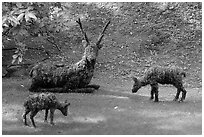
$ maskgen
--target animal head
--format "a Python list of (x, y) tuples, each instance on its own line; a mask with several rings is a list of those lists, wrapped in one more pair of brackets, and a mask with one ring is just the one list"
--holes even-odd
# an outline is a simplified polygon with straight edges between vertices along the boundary
[(110, 23), (110, 21), (108, 21), (106, 25), (104, 27), (101, 33), (100, 33), (98, 38), (96, 42), (90, 42), (86, 34), (86, 32), (84, 32), (81, 21), (79, 18), (76, 22), (79, 24), (80, 28), (85, 40), (82, 41), (82, 44), (85, 49), (84, 56), (90, 61), (94, 59), (96, 59), (96, 58), (98, 55), (99, 48), (100, 49), (104, 46), (101, 43), (102, 39), (104, 36), (105, 31)]
[(60, 109), (63, 115), (66, 116), (67, 116), (68, 110), (68, 106), (70, 106), (70, 102), (69, 104), (66, 99), (65, 101), (62, 105), (61, 109)]
[(136, 93), (141, 87), (141, 83), (136, 77), (132, 77), (132, 78), (134, 82), (133, 88), (132, 89), (132, 93)]

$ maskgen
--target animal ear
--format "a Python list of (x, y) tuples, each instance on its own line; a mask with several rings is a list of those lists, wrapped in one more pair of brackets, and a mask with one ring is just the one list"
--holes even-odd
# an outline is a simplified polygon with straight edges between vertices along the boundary
[(136, 82), (137, 80), (137, 78), (133, 76), (130, 78), (134, 79), (132, 80)]

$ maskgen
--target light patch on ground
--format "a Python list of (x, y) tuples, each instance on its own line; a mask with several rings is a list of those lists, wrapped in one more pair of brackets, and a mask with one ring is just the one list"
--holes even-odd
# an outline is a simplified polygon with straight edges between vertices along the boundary
[(2, 120), (5, 121), (3, 120), (10, 121), (15, 121), (15, 122), (19, 120), (15, 117), (15, 114), (11, 113), (7, 112), (9, 113), (3, 113)]
[(196, 113), (192, 114), (185, 114), (182, 116), (178, 116), (178, 115), (174, 117), (171, 117), (167, 119), (162, 119), (157, 121), (156, 124), (158, 126), (155, 126), (159, 129), (177, 130), (181, 130), (186, 128), (186, 126), (201, 126), (202, 124), (202, 120), (201, 122), (202, 116), (202, 114)]
[(9, 105), (4, 105), (2, 109), (4, 111), (2, 112), (10, 110), (13, 111), (18, 110), (22, 110), (23, 109), (23, 105), (21, 106), (17, 104), (7, 104)]
[(143, 110), (137, 113), (140, 115), (145, 115), (145, 117), (154, 118), (164, 118), (170, 116), (170, 113), (166, 111), (151, 111), (150, 113), (150, 110)]
[(23, 113), (22, 106), (15, 104), (12, 104), (8, 105), (2, 106), (2, 120), (11, 121), (18, 121), (17, 114), (22, 113)]
[(120, 106), (115, 106), (114, 109), (115, 110), (121, 112), (127, 110), (119, 107)]
[(70, 117), (68, 117), (70, 116), (64, 117), (56, 118), (58, 117), (54, 118), (54, 122), (55, 124), (60, 123), (70, 123)]
[(127, 97), (123, 96), (119, 96), (109, 95), (105, 95), (105, 97), (113, 98), (124, 99), (130, 99)]
[(43, 129), (38, 128), (35, 128), (31, 126), (20, 126), (15, 124), (11, 124), (13, 125), (6, 126), (2, 128), (4, 132), (5, 131), (24, 131), (25, 133), (28, 132), (33, 133), (34, 132), (38, 132), (42, 130)]
[(181, 130), (185, 129), (186, 126), (198, 126), (202, 125), (201, 118), (202, 120), (202, 114), (200, 113), (185, 112), (175, 111), (174, 112), (168, 111), (151, 111), (151, 114), (149, 110), (144, 110), (139, 112), (140, 115), (145, 115), (147, 117), (151, 118), (155, 118), (156, 122), (155, 124), (156, 128), (160, 129), (173, 130)]
[(187, 112), (175, 111), (171, 112), (173, 111), (165, 111), (167, 110), (163, 111), (151, 111), (150, 113), (150, 110), (144, 110), (139, 112), (137, 112), (141, 115), (145, 115), (146, 117), (153, 118), (162, 118), (177, 117), (181, 116), (183, 117), (187, 117), (191, 116), (195, 117), (196, 114), (197, 116), (201, 114), (199, 113), (193, 113)]
[(95, 124), (106, 120), (105, 117), (101, 116), (89, 117), (85, 117), (79, 116), (77, 117), (73, 117), (73, 120), (77, 122), (84, 123), (95, 123)]

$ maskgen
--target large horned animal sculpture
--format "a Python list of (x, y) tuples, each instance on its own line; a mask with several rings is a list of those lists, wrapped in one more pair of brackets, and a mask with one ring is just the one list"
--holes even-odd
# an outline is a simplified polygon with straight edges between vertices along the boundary
[(98, 54), (99, 49), (104, 45), (100, 44), (104, 35), (105, 31), (110, 23), (110, 21), (107, 22), (99, 36), (96, 43), (91, 43), (83, 29), (80, 19), (76, 21), (79, 25), (82, 33), (86, 42), (84, 46), (85, 47), (85, 51), (81, 59), (81, 60), (74, 64), (70, 65), (69, 62), (64, 62), (57, 60), (58, 61), (53, 61), (47, 60), (39, 63), (32, 68), (30, 72), (30, 76), (32, 79), (31, 87), (29, 89), (30, 91), (37, 92), (62, 92), (66, 93), (71, 92), (77, 92), (90, 93), (99, 88), (101, 86), (97, 85), (89, 85), (94, 73), (94, 68)]

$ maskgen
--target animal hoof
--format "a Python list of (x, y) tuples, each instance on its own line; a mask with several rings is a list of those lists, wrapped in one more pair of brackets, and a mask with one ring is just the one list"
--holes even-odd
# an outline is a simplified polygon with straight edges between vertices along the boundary
[(173, 101), (177, 101), (178, 99), (179, 98), (174, 98)]
[(182, 98), (181, 100), (178, 101), (179, 103), (183, 102)]
[(54, 127), (55, 123), (50, 123), (52, 127), (53, 125)]
[(150, 97), (149, 100), (153, 100), (155, 98)]
[(31, 127), (35, 129), (36, 129), (36, 126)]
[(28, 124), (24, 124), (24, 126), (30, 126)]

